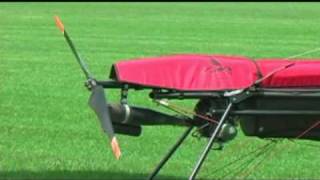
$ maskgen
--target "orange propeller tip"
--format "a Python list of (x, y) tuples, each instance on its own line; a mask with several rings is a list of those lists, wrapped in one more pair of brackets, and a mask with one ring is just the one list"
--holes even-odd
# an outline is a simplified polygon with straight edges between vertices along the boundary
[(117, 140), (116, 137), (113, 137), (111, 141), (111, 145), (113, 153), (115, 156), (117, 160), (119, 160), (121, 155), (121, 151)]
[(64, 26), (62, 22), (58, 16), (54, 16), (57, 27), (59, 28), (62, 33), (64, 33)]

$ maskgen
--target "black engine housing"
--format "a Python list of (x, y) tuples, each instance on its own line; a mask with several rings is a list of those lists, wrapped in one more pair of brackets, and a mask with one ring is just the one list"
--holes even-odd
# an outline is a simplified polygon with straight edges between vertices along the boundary
[[(320, 115), (244, 115), (240, 117), (240, 125), (245, 135), (250, 136), (256, 136), (262, 138), (296, 138), (314, 124), (320, 120)], [(238, 110), (250, 109), (265, 110), (320, 110), (320, 97), (318, 101), (313, 98), (290, 97), (252, 97), (237, 105)], [(301, 139), (305, 139), (320, 140), (320, 130), (319, 126), (314, 128), (300, 138)]]

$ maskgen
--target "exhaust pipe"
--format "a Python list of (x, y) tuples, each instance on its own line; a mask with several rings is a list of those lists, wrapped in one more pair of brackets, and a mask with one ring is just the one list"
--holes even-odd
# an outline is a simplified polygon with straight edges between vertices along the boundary
[(140, 126), (126, 124), (114, 123), (113, 124), (114, 132), (118, 134), (122, 134), (130, 136), (140, 136), (142, 131), (142, 127)]
[(141, 125), (170, 125), (187, 126), (191, 126), (191, 119), (187, 118), (183, 118), (170, 115), (153, 110), (145, 108), (119, 104), (108, 104), (108, 106), (112, 123), (114, 125), (114, 129), (116, 133), (129, 135), (132, 136), (139, 136), (141, 133)]

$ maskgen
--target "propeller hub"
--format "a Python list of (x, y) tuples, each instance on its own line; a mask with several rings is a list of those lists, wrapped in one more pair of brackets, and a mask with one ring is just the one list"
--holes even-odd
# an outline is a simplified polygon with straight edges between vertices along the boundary
[(93, 87), (97, 85), (97, 81), (94, 79), (87, 79), (89, 80), (85, 81), (85, 85), (89, 91), (91, 91)]

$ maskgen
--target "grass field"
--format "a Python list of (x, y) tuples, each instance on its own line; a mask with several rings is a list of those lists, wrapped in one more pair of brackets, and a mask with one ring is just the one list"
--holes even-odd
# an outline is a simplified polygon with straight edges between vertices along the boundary
[[(242, 55), (253, 58), (270, 57), (288, 57), (320, 46), (320, 3), (131, 3), (0, 3), (0, 179), (19, 179), (23, 178), (42, 179), (78, 179), (83, 178), (118, 179), (141, 179), (146, 177), (184, 130), (179, 127), (144, 127), (142, 136), (138, 138), (118, 135), (123, 155), (120, 161), (115, 160), (108, 145), (107, 139), (101, 132), (96, 116), (87, 105), (89, 94), (83, 86), (84, 77), (63, 37), (54, 24), (53, 15), (59, 15), (64, 22), (67, 29), (78, 49), (87, 60), (89, 67), (98, 79), (106, 79), (112, 63), (122, 59), (180, 53), (200, 53)], [(320, 179), (319, 164), (320, 164), (319, 143), (310, 141), (290, 142), (286, 140), (272, 149), (280, 152), (268, 157), (254, 172), (244, 176), (262, 157), (254, 157), (252, 164), (241, 162), (220, 170), (218, 169), (252, 150), (267, 143), (268, 141), (241, 135), (227, 145), (224, 151), (212, 151), (199, 174), (198, 179), (228, 179), (232, 178), (267, 179)], [(203, 139), (190, 138), (160, 173), (160, 178), (187, 179), (207, 140)], [(146, 92), (131, 93), (129, 98), (130, 104), (137, 104), (157, 108), (149, 99)], [(189, 109), (193, 107), (194, 101), (176, 101), (177, 104)], [(111, 101), (118, 101), (117, 92), (111, 90), (109, 94)], [(303, 57), (320, 57), (319, 52)], [(249, 144), (244, 147), (238, 148), (248, 140)], [(309, 143), (317, 147), (303, 146)]]

